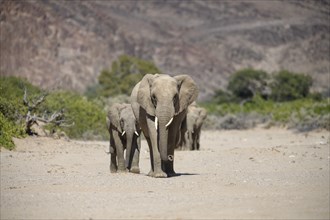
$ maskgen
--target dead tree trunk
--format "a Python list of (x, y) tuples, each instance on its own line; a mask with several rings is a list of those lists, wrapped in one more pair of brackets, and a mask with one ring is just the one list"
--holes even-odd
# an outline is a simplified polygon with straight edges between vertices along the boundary
[(30, 135), (38, 135), (32, 130), (32, 126), (35, 124), (39, 125), (38, 122), (42, 122), (46, 124), (52, 123), (57, 126), (62, 127), (67, 127), (75, 125), (73, 124), (75, 123), (67, 124), (67, 120), (65, 120), (64, 110), (62, 109), (59, 111), (55, 112), (48, 117), (44, 113), (42, 117), (36, 115), (36, 111), (39, 105), (44, 101), (47, 94), (42, 95), (34, 101), (28, 101), (26, 87), (24, 91), (23, 102), (25, 106), (27, 106), (28, 110), (27, 114), (25, 116), (25, 124), (26, 128), (25, 129), (27, 134)]

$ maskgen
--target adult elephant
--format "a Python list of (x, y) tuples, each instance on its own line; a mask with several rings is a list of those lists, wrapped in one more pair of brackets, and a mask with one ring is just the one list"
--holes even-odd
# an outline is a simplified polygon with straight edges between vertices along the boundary
[(207, 116), (207, 113), (205, 109), (201, 107), (199, 107), (194, 103), (188, 107), (188, 111), (184, 123), (186, 126), (184, 133), (184, 135), (182, 135), (182, 139), (179, 146), (179, 149), (184, 150), (199, 150), (200, 148), (200, 138), (201, 130), (203, 123)]
[(164, 74), (146, 74), (143, 78), (134, 88), (131, 95), (131, 103), (134, 114), (138, 120), (145, 137), (148, 143), (150, 151), (151, 169), (148, 175), (154, 177), (164, 177), (176, 175), (175, 174), (173, 166), (174, 158), (174, 149), (180, 138), (180, 130), (181, 124), (186, 115), (188, 106), (194, 101), (195, 101), (198, 95), (198, 90), (197, 86), (191, 77), (187, 75), (180, 75), (172, 77)]
[[(137, 121), (134, 115), (130, 104), (121, 104), (117, 103), (112, 105), (108, 113), (108, 120), (109, 118), (108, 128), (110, 136), (110, 152), (111, 156), (110, 161), (110, 172), (125, 172), (128, 170), (133, 173), (140, 173), (139, 164), (139, 155), (141, 143), (140, 136), (141, 131)], [(126, 154), (124, 159), (124, 151), (126, 148)]]

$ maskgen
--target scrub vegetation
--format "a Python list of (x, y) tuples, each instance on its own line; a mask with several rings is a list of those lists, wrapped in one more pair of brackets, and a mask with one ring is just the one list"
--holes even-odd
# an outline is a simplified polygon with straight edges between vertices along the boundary
[[(146, 73), (160, 73), (159, 69), (151, 62), (124, 55), (115, 60), (110, 69), (105, 69), (101, 71), (97, 84), (89, 88), (84, 95), (69, 91), (45, 91), (38, 87), (31, 84), (26, 79), (10, 76), (0, 76), (0, 145), (9, 149), (15, 148), (12, 137), (21, 138), (35, 133), (27, 128), (28, 124), (40, 124), (49, 136), (63, 132), (68, 138), (90, 140), (108, 140), (108, 133), (106, 127), (106, 112), (114, 102), (129, 102), (129, 95), (133, 87)], [(270, 74), (262, 70), (244, 69), (233, 74), (228, 83), (226, 90), (218, 90), (211, 101), (198, 104), (207, 109), (208, 115), (203, 128), (210, 129), (246, 129), (251, 128), (259, 124), (263, 124), (267, 127), (274, 126), (283, 126), (301, 131), (306, 131), (316, 129), (325, 129), (330, 130), (330, 110), (329, 97), (325, 94), (309, 92), (313, 82), (310, 76), (284, 71)]]

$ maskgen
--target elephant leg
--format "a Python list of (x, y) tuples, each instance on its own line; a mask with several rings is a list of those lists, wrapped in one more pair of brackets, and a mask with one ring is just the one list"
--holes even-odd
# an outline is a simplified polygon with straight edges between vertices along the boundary
[(118, 167), (117, 171), (120, 172), (126, 172), (126, 169), (124, 155), (124, 148), (123, 144), (121, 140), (118, 132), (114, 132), (113, 135), (114, 140), (116, 148), (117, 157), (118, 161)]
[(111, 154), (110, 159), (110, 172), (113, 173), (117, 172), (117, 158), (116, 160), (117, 155), (115, 150), (111, 145), (110, 147), (110, 156)]
[(153, 158), (151, 143), (151, 141), (149, 137), (145, 137), (147, 141), (149, 147), (150, 159), (151, 166), (150, 170), (148, 174), (148, 176), (152, 176), (153, 174), (154, 167)]
[(156, 129), (155, 130), (155, 125), (154, 121), (149, 118), (147, 118), (147, 125), (149, 129), (149, 138), (147, 138), (148, 143), (150, 152), (151, 166), (151, 170), (148, 175), (154, 177), (158, 178), (162, 178), (167, 177), (167, 174), (162, 170), (161, 163), (160, 153), (158, 147), (158, 133)]
[(183, 135), (182, 133), (180, 144), (179, 143), (179, 148), (180, 150), (184, 150), (186, 143), (186, 131)]
[(193, 146), (193, 141), (194, 133), (190, 131), (187, 133), (187, 139), (186, 150), (192, 150)]
[(113, 173), (117, 172), (117, 162), (116, 157), (117, 157), (116, 153), (111, 153), (110, 164), (110, 172)]
[(196, 142), (196, 150), (200, 150), (200, 136), (201, 130), (199, 129), (197, 133)]
[(185, 149), (186, 145), (187, 138), (186, 135), (188, 131), (187, 128), (186, 120), (185, 119), (182, 123), (180, 131), (179, 135), (180, 133), (179, 140), (178, 149), (183, 150)]
[(196, 140), (196, 131), (194, 130), (193, 134), (192, 132), (191, 141), (191, 145), (190, 150), (195, 150)]
[(140, 173), (139, 164), (139, 160), (141, 145), (141, 141), (139, 137), (134, 137), (133, 145), (132, 148), (133, 152), (132, 164), (130, 170), (130, 172), (135, 173)]
[(172, 160), (164, 161), (162, 163), (163, 170), (165, 171), (168, 177), (175, 176), (176, 174), (176, 172), (174, 170), (174, 147), (173, 149), (169, 149), (168, 151), (169, 155), (171, 155)]
[(174, 121), (173, 122), (172, 128), (171, 126), (168, 133), (169, 136), (168, 141), (168, 152), (169, 160), (165, 162), (163, 160), (163, 169), (167, 174), (169, 176), (175, 176), (176, 174), (174, 170), (174, 156), (175, 146), (178, 144), (180, 137), (178, 133), (176, 128), (179, 127), (180, 124), (178, 120)]
[(110, 134), (110, 143), (109, 147), (110, 159), (110, 172), (113, 173), (117, 172), (117, 161), (116, 156), (117, 158), (116, 150), (114, 146), (115, 146), (113, 139), (113, 136), (111, 132)]
[(188, 130), (185, 134), (185, 139), (184, 137), (185, 140), (183, 148), (183, 150), (188, 150), (189, 148), (189, 140), (190, 136), (189, 138), (190, 133)]

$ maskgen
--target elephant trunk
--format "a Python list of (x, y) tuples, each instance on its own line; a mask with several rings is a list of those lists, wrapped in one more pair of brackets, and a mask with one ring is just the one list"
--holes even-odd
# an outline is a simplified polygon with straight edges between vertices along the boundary
[(165, 122), (159, 122), (159, 129), (158, 136), (159, 134), (158, 141), (159, 149), (161, 158), (163, 161), (167, 161), (168, 159), (167, 153), (168, 139), (168, 130), (165, 126), (167, 122), (167, 121)]
[(169, 111), (168, 108), (162, 108), (163, 110), (158, 113), (160, 114), (156, 114), (158, 118), (158, 143), (160, 154), (160, 156), (163, 161), (167, 161), (168, 159), (168, 151), (167, 153), (168, 147), (168, 130), (171, 123), (173, 119), (174, 111)]
[(131, 153), (132, 151), (132, 142), (134, 137), (134, 133), (130, 132), (127, 132), (126, 135), (126, 151), (125, 162), (126, 168), (130, 169), (131, 168), (132, 158), (131, 159), (132, 155)]

